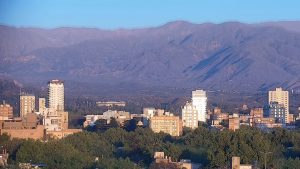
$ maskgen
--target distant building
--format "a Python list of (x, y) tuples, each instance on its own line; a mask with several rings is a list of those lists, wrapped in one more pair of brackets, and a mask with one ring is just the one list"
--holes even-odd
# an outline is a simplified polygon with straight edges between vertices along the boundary
[(155, 115), (156, 109), (154, 108), (143, 108), (143, 114), (148, 117), (150, 118), (154, 116)]
[(46, 107), (46, 99), (44, 98), (39, 98), (39, 110), (37, 111), (41, 112), (45, 111)]
[(157, 163), (174, 164), (177, 168), (181, 169), (185, 168), (183, 169), (199, 169), (201, 165), (197, 163), (192, 163), (191, 160), (187, 159), (182, 159), (178, 162), (174, 161), (172, 161), (171, 157), (165, 156), (164, 152), (155, 152), (154, 156), (155, 162), (156, 163)]
[(109, 101), (105, 102), (96, 102), (97, 106), (102, 106), (111, 107), (116, 106), (125, 107), (126, 106), (126, 102), (122, 101)]
[(83, 131), (80, 129), (68, 129), (68, 112), (64, 112), (64, 91), (63, 82), (58, 80), (53, 80), (48, 83), (49, 89), (49, 104), (50, 108), (46, 108), (44, 98), (39, 98), (39, 113), (35, 112), (35, 96), (28, 94), (20, 94), (20, 111), (21, 117), (8, 119), (0, 118), (0, 135), (6, 133), (12, 137), (10, 138), (20, 138), (29, 139), (27, 138), (36, 139), (46, 139), (50, 137), (55, 138), (62, 138), (68, 135)]
[(8, 104), (7, 105), (4, 101), (3, 104), (0, 104), (0, 121), (1, 119), (5, 119), (12, 118), (13, 116), (13, 107)]
[(263, 129), (267, 128), (271, 128), (282, 127), (282, 123), (276, 123), (275, 118), (274, 118), (268, 117), (270, 118), (254, 118), (252, 124), (253, 122), (253, 126), (259, 128)]
[(221, 114), (222, 112), (221, 108), (217, 107), (215, 107), (213, 113), (214, 114)]
[(137, 126), (142, 127), (148, 127), (143, 123), (145, 118), (147, 118), (142, 114), (130, 114), (130, 118), (133, 119), (137, 122)]
[(150, 125), (149, 124), (150, 118), (151, 118), (156, 114), (158, 114), (156, 113), (161, 111), (158, 109), (157, 109), (150, 107), (151, 108), (147, 107), (149, 108), (143, 108), (143, 116), (144, 116), (143, 120), (143, 124), (145, 127)]
[(124, 124), (124, 122), (131, 119), (131, 116), (129, 112), (123, 111), (112, 110), (108, 110), (101, 115), (86, 115), (85, 117), (86, 119), (83, 125), (85, 126), (83, 127), (92, 126), (93, 126), (96, 121), (100, 119), (102, 119), (106, 120), (109, 125), (111, 118), (114, 118), (122, 127)]
[(85, 118), (85, 120), (83, 124), (83, 127), (93, 126), (95, 122), (99, 119), (102, 119), (103, 117), (103, 115), (86, 115)]
[(240, 164), (240, 157), (232, 157), (232, 161), (231, 168), (234, 169), (250, 169), (254, 168), (253, 165), (247, 164)]
[(278, 102), (278, 104), (280, 104), (284, 105), (285, 111), (285, 122), (288, 123), (289, 123), (289, 92), (287, 91), (285, 91), (281, 88), (276, 88), (275, 91), (269, 91), (269, 105), (272, 102)]
[(2, 121), (0, 121), (0, 133), (1, 135), (5, 133), (11, 136), (11, 138), (20, 138), (29, 139), (27, 138), (36, 139), (43, 139), (45, 134), (45, 130), (43, 125), (40, 124), (38, 116), (34, 113), (29, 113), (24, 116), (20, 118), (20, 117)]
[(179, 116), (175, 116), (172, 114), (168, 112), (165, 113), (156, 115), (151, 118), (150, 119), (150, 127), (153, 131), (157, 133), (162, 132), (170, 134), (172, 136), (180, 136), (182, 133), (182, 122)]
[(229, 118), (229, 130), (231, 130), (235, 131), (235, 130), (239, 129), (240, 125), (240, 119), (238, 114), (232, 114), (234, 115), (230, 115)]
[(182, 109), (182, 119), (183, 125), (184, 127), (188, 127), (194, 129), (198, 127), (198, 112), (196, 108), (191, 102), (187, 102), (185, 106)]
[(52, 80), (48, 82), (48, 99), (49, 108), (54, 110), (63, 111), (64, 111), (64, 82), (59, 80)]
[(50, 108), (46, 108), (46, 110), (45, 111), (41, 113), (42, 117), (43, 125), (45, 129), (45, 137), (46, 139), (50, 137), (51, 138), (60, 139), (69, 135), (80, 132), (83, 130), (81, 129), (69, 129), (68, 126), (68, 112), (58, 110), (54, 110)]
[(43, 124), (45, 127), (46, 131), (62, 131), (68, 129), (68, 112), (60, 111), (48, 108), (42, 113), (43, 117)]
[(263, 118), (264, 112), (263, 108), (253, 108), (252, 110), (251, 108), (250, 115), (251, 116), (254, 118)]
[(217, 107), (215, 107), (212, 114), (211, 113), (210, 118), (212, 126), (216, 126), (220, 125), (222, 121), (228, 121), (229, 118), (229, 114), (227, 113), (223, 113), (221, 109)]
[(196, 91), (192, 91), (192, 102), (193, 106), (195, 106), (198, 112), (198, 121), (205, 122), (206, 122), (207, 106), (207, 99), (206, 92), (203, 90), (194, 90)]
[(29, 113), (34, 113), (35, 111), (35, 96), (31, 94), (23, 93), (20, 96), (20, 117), (24, 117), (25, 116)]
[(106, 119), (108, 124), (109, 122), (110, 124), (110, 119), (112, 118), (116, 118), (115, 119), (119, 124), (123, 126), (125, 121), (126, 121), (131, 119), (130, 113), (125, 111), (109, 110), (103, 113), (103, 119)]
[(288, 119), (289, 119), (289, 123), (291, 123), (295, 122), (295, 119), (294, 114), (289, 114)]
[(275, 118), (276, 122), (279, 123), (285, 124), (286, 123), (285, 120), (285, 108), (283, 104), (279, 104), (278, 102), (270, 102), (270, 103), (266, 110), (265, 111), (265, 115), (266, 117)]

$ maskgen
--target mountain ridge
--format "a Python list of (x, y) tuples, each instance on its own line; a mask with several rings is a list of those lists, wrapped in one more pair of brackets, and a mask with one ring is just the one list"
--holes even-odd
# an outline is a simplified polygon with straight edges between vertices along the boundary
[(197, 87), (217, 90), (228, 89), (246, 91), (268, 90), (277, 86), (281, 86), (290, 89), (300, 90), (300, 75), (296, 74), (300, 71), (300, 62), (298, 53), (300, 53), (300, 34), (291, 27), (297, 27), (300, 22), (287, 22), (259, 24), (247, 24), (236, 22), (231, 22), (219, 24), (208, 23), (202, 24), (195, 24), (183, 21), (178, 21), (165, 24), (158, 27), (145, 28), (129, 30), (125, 29), (112, 31), (90, 28), (67, 28), (49, 29), (0, 27), (0, 35), (4, 35), (0, 40), (0, 64), (1, 62), (0, 74), (5, 74), (18, 80), (37, 81), (54, 78), (77, 80), (81, 82), (87, 81), (109, 85), (126, 83), (139, 84), (143, 86), (164, 86), (193, 88)]

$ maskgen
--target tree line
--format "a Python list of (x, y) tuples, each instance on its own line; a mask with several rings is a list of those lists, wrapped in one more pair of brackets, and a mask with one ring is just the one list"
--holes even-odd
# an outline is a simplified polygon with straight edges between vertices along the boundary
[[(123, 129), (114, 123), (110, 126), (98, 129), (94, 128), (67, 137), (60, 140), (49, 140), (46, 142), (21, 139), (11, 139), (6, 135), (0, 135), (0, 145), (7, 149), (9, 153), (9, 168), (17, 168), (19, 163), (45, 164), (47, 168), (53, 169), (58, 168), (62, 169), (67, 168), (100, 168), (119, 169), (146, 168), (160, 168), (154, 162), (153, 156), (156, 151), (162, 151), (174, 161), (182, 159), (190, 159), (196, 163), (201, 163), (203, 168), (229, 168), (231, 163), (232, 156), (240, 156), (242, 164), (254, 164), (263, 169), (264, 160), (266, 160), (268, 168), (283, 168), (290, 169), (299, 168), (300, 164), (300, 131), (289, 131), (285, 129), (279, 128), (267, 131), (262, 131), (256, 128), (245, 126), (235, 132), (227, 130), (222, 131), (212, 130), (204, 125), (194, 130), (184, 129), (183, 135), (179, 137), (173, 137), (164, 133), (154, 133), (148, 128), (135, 127), (132, 122), (128, 122)], [(101, 121), (97, 125), (101, 127)]]

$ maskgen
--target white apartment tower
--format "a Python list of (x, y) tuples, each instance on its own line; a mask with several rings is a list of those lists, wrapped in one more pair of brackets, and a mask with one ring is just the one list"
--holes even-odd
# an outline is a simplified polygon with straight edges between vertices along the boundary
[(271, 104), (271, 102), (278, 102), (278, 104), (282, 104), (284, 106), (285, 110), (285, 122), (288, 123), (289, 123), (289, 92), (287, 91), (285, 91), (281, 88), (276, 88), (275, 91), (269, 91), (269, 104)]
[(196, 108), (191, 102), (187, 102), (185, 106), (182, 109), (182, 117), (183, 125), (184, 127), (188, 127), (194, 129), (198, 127), (198, 112)]
[(54, 110), (63, 111), (64, 111), (64, 85), (63, 81), (57, 80), (52, 80), (48, 82), (48, 89), (49, 89), (48, 98), (49, 100), (48, 99), (49, 108)]
[(192, 91), (192, 105), (195, 106), (195, 107), (198, 112), (198, 121), (205, 122), (206, 122), (206, 118), (207, 110), (206, 111), (207, 105), (207, 99), (206, 92), (203, 90), (194, 90), (196, 91)]

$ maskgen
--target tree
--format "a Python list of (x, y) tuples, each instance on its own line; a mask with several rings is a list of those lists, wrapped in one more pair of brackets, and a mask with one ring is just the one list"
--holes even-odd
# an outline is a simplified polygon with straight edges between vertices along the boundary
[(115, 118), (111, 117), (110, 120), (109, 127), (112, 128), (116, 128), (120, 127), (119, 123), (117, 122)]
[(137, 121), (134, 119), (132, 119), (125, 122), (125, 130), (131, 132), (129, 131), (134, 131), (137, 127)]

